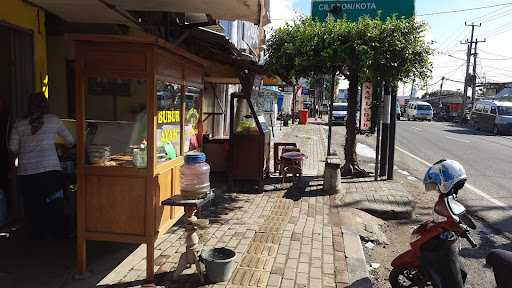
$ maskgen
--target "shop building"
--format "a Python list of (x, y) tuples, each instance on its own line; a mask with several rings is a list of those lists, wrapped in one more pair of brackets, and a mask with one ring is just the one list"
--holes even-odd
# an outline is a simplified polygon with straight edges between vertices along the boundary
[[(268, 22), (268, 1), (255, 0), (242, 4), (238, 1), (218, 0), (204, 8), (204, 1), (169, 2), (162, 6), (161, 1), (64, 1), (34, 0), (28, 1), (8, 0), (8, 9), (0, 11), (0, 37), (11, 37), (15, 42), (9, 46), (22, 45), (24, 49), (12, 49), (29, 57), (19, 57), (19, 67), (15, 83), (28, 83), (8, 99), (17, 101), (17, 109), (26, 109), (25, 96), (36, 90), (47, 91), (51, 111), (62, 119), (77, 141), (76, 162), (77, 191), (75, 195), (68, 195), (76, 207), (77, 265), (79, 273), (87, 270), (86, 242), (92, 240), (147, 244), (147, 278), (153, 279), (153, 246), (158, 236), (183, 215), (183, 211), (177, 208), (162, 207), (160, 201), (179, 192), (178, 170), (183, 162), (183, 154), (190, 150), (201, 149), (204, 133), (223, 135), (228, 126), (229, 94), (242, 89), (240, 83), (241, 72), (263, 73), (258, 66), (262, 27)], [(250, 21), (258, 41), (250, 40), (244, 53), (221, 33), (215, 32), (218, 19)], [(11, 120), (25, 116), (21, 111), (9, 114)], [(21, 63), (32, 58), (34, 63)], [(219, 106), (219, 93), (224, 97)], [(214, 132), (219, 124), (221, 133)], [(110, 156), (97, 155), (106, 151)]]

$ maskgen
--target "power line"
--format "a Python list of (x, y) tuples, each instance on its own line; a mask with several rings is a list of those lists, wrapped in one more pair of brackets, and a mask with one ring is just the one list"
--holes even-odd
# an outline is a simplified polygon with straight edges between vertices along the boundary
[(498, 54), (494, 52), (490, 52), (486, 50), (480, 49), (480, 52), (483, 52), (494, 56), (507, 58), (511, 58), (510, 56), (502, 55), (503, 54)]
[(429, 16), (447, 14), (458, 13), (462, 12), (478, 10), (487, 9), (496, 7), (512, 5), (512, 2), (508, 2), (506, 3), (499, 4), (484, 6), (476, 7), (464, 9), (454, 10), (444, 11), (421, 14), (415, 15), (418, 16)]

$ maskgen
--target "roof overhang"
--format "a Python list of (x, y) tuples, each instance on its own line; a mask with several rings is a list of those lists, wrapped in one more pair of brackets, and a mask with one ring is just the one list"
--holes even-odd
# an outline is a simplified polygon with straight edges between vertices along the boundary
[(215, 19), (226, 20), (242, 20), (251, 22), (262, 27), (270, 22), (269, 11), (269, 0), (182, 0), (178, 1), (172, 0), (25, 0), (28, 2), (45, 9), (70, 22), (102, 23), (115, 24), (125, 24), (129, 26), (136, 26), (136, 21), (130, 17), (128, 11), (153, 11), (166, 12), (207, 14)]

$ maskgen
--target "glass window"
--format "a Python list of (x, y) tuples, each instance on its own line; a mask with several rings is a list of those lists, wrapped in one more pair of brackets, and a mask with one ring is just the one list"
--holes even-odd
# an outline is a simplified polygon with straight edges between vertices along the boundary
[(416, 109), (419, 110), (425, 111), (432, 110), (432, 107), (429, 105), (417, 105)]
[(333, 111), (347, 111), (348, 109), (348, 105), (335, 105), (337, 104), (333, 105)]
[(184, 131), (185, 135), (184, 152), (186, 152), (198, 149), (198, 126), (200, 114), (201, 100), (201, 89), (194, 87), (189, 86), (186, 90), (185, 101), (185, 112)]
[(500, 116), (512, 116), (512, 106), (498, 106), (498, 112)]
[(181, 135), (181, 124), (181, 106), (182, 86), (177, 84), (161, 80), (156, 80), (156, 132), (155, 155), (157, 162), (162, 162), (175, 159), (177, 156), (181, 155), (180, 143)]
[(146, 147), (147, 131), (146, 94), (147, 84), (145, 80), (104, 78), (96, 78), (92, 77), (87, 79), (85, 102), (85, 115), (87, 123), (86, 132), (86, 158), (89, 164), (103, 166), (146, 167), (147, 161)]

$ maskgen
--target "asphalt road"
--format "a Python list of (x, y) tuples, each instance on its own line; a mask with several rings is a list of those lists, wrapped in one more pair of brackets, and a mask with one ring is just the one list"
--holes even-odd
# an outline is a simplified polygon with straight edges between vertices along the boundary
[[(478, 288), (488, 288), (495, 287), (492, 271), (484, 268), (485, 258), (491, 249), (499, 248), (508, 250), (512, 249), (512, 137), (495, 136), (468, 129), (452, 123), (399, 121), (397, 127), (395, 170), (395, 175), (402, 176), (421, 187), (421, 181), (428, 167), (433, 163), (443, 158), (458, 160), (465, 168), (469, 179), (467, 185), (459, 194), (459, 199), (468, 209), (470, 213), (477, 221), (477, 229), (472, 234), (479, 247), (475, 249), (470, 247), (466, 242), (461, 240), (462, 249), (460, 253), (465, 268), (469, 275), (467, 287)], [(372, 150), (375, 146), (375, 136), (368, 137), (358, 136), (358, 142), (364, 149), (358, 149), (358, 156), (363, 168), (372, 170), (371, 159)], [(345, 126), (338, 126), (333, 129), (333, 150), (342, 156), (345, 131)], [(432, 218), (432, 203), (420, 203), (416, 210), (417, 216), (421, 221)], [(379, 283), (380, 287), (387, 287), (387, 280), (381, 279), (385, 283)], [(403, 249), (407, 248), (407, 241), (404, 242)]]
[(397, 133), (396, 142), (398, 159), (410, 158), (409, 162), (414, 162), (427, 167), (425, 162), (433, 163), (441, 159), (451, 159), (459, 161), (465, 168), (468, 175), (468, 181), (466, 186), (460, 194), (460, 199), (472, 213), (483, 221), (505, 234), (512, 235), (512, 136), (496, 136), (463, 127), (456, 124), (439, 122), (398, 121), (397, 126)]

